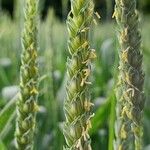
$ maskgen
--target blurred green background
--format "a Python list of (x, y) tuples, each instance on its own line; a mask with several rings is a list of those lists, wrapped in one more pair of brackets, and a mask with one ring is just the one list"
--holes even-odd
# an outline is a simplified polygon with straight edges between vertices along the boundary
[[(62, 19), (63, 19), (64, 15), (66, 16), (68, 12), (69, 10), (70, 5), (70, 1), (68, 0), (39, 0), (40, 2), (40, 6), (42, 9), (42, 17), (45, 17), (49, 8), (49, 7), (54, 8), (54, 9), (56, 16)], [(103, 14), (104, 18), (106, 18), (111, 15), (107, 13), (111, 12), (115, 3), (115, 0), (94, 0), (95, 4), (95, 9), (102, 14)], [(5, 10), (9, 11), (10, 14), (13, 15), (13, 12), (15, 8), (15, 2), (18, 0), (0, 0), (1, 6), (2, 9)], [(145, 13), (150, 13), (150, 1), (148, 0), (137, 0), (138, 8), (144, 12)], [(65, 6), (65, 11), (64, 9)], [(64, 14), (65, 12), (66, 14)]]
[[(64, 138), (62, 132), (62, 124), (64, 119), (63, 106), (63, 101), (65, 97), (66, 69), (66, 62), (68, 54), (67, 45), (67, 31), (65, 22), (70, 5), (68, 0), (40, 0), (39, 10), (40, 12), (39, 26), (38, 24), (39, 32), (38, 38), (39, 42), (39, 58), (38, 58), (40, 77), (40, 94), (38, 103), (40, 107), (40, 110), (37, 115), (37, 122), (35, 138), (35, 150), (63, 150)], [(91, 99), (95, 105), (92, 111), (96, 114), (92, 120), (92, 125), (93, 127), (90, 132), (92, 139), (92, 146), (94, 150), (102, 149), (103, 150), (111, 149), (113, 142), (112, 138), (114, 134), (114, 124), (115, 104), (114, 89), (117, 76), (118, 66), (118, 53), (119, 49), (117, 37), (117, 27), (114, 19), (111, 18), (113, 11), (114, 1), (108, 0), (95, 0), (95, 8), (101, 16), (102, 20), (97, 20), (98, 25), (94, 26), (91, 35), (91, 46), (96, 49), (97, 54), (97, 58), (92, 65), (93, 74), (91, 78), (92, 83), (93, 83), (90, 89), (92, 94)], [(0, 150), (14, 150), (15, 110), (15, 101), (13, 98), (19, 90), (18, 86), (19, 84), (19, 73), (21, 49), (21, 42), (20, 38), (23, 27), (23, 12), (24, 2), (20, 0), (0, 0)], [(138, 0), (138, 7), (140, 11), (140, 18), (141, 24), (140, 24), (142, 35), (142, 50), (144, 55), (143, 62), (143, 68), (145, 72), (145, 87), (146, 102), (145, 109), (143, 113), (143, 125), (144, 129), (143, 142), (144, 150), (150, 150), (150, 132), (149, 128), (150, 124), (150, 67), (149, 63), (150, 59), (150, 0)]]

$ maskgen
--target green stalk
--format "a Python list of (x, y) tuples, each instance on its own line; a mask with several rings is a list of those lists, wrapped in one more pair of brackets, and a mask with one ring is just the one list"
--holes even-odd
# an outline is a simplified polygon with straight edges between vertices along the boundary
[(142, 124), (141, 122), (144, 105), (144, 94), (143, 90), (144, 76), (142, 69), (142, 61), (141, 44), (141, 34), (139, 30), (139, 23), (138, 14), (136, 10), (136, 0), (116, 0), (116, 4), (115, 11), (114, 15), (120, 28), (119, 35), (119, 40), (121, 48), (119, 55), (120, 59), (119, 74), (119, 80), (117, 86), (116, 92), (117, 102), (117, 110), (116, 133), (116, 150), (142, 150), (142, 144), (141, 140), (142, 134)]
[[(47, 61), (46, 62), (46, 69), (49, 75), (47, 80), (46, 81), (45, 86), (49, 86), (48, 87), (44, 89), (47, 89), (47, 94), (45, 94), (45, 100), (47, 100), (47, 106), (46, 106), (48, 111), (48, 115), (51, 120), (46, 120), (49, 122), (45, 125), (49, 128), (48, 132), (49, 131), (53, 129), (54, 133), (55, 131), (55, 135), (53, 138), (52, 142), (50, 143), (49, 143), (52, 148), (53, 146), (53, 149), (57, 149), (57, 148), (62, 146), (61, 141), (63, 138), (63, 136), (60, 131), (58, 125), (59, 120), (58, 116), (59, 116), (58, 102), (56, 98), (56, 90), (55, 88), (56, 84), (54, 76), (54, 71), (56, 68), (55, 63), (56, 65), (56, 60), (54, 56), (56, 56), (56, 53), (54, 45), (54, 39), (53, 35), (54, 35), (53, 31), (54, 31), (55, 22), (54, 17), (55, 19), (54, 10), (52, 9), (48, 11), (48, 13), (46, 23), (46, 33), (48, 33), (46, 39), (47, 39), (46, 44), (47, 47), (45, 53), (45, 57)], [(48, 83), (50, 84), (46, 84), (46, 83), (50, 82)]]
[(68, 16), (67, 23), (69, 35), (68, 46), (69, 52), (71, 56), (68, 59), (67, 66), (68, 80), (66, 90), (67, 88), (67, 97), (64, 104), (64, 108), (66, 120), (64, 124), (64, 135), (66, 140), (67, 146), (63, 149), (70, 150), (91, 150), (90, 142), (90, 138), (88, 132), (91, 125), (90, 119), (92, 118), (91, 107), (93, 105), (90, 101), (90, 92), (88, 86), (90, 84), (89, 80), (89, 76), (91, 71), (90, 66), (91, 58), (92, 60), (95, 56), (94, 50), (90, 49), (89, 38), (89, 32), (93, 18), (93, 13), (94, 5), (92, 0), (71, 0), (71, 11)]
[(22, 44), (23, 50), (21, 58), (20, 79), (20, 97), (17, 103), (17, 114), (16, 131), (15, 136), (16, 134), (16, 140), (17, 144), (16, 146), (18, 150), (22, 150), (31, 149), (33, 148), (33, 143), (34, 133), (36, 122), (35, 118), (36, 112), (38, 108), (36, 103), (38, 95), (38, 79), (37, 58), (37, 20), (36, 22), (37, 16), (37, 5), (38, 1), (36, 0), (26, 0), (25, 19), (24, 28), (22, 38)]
[(115, 94), (114, 96), (114, 91), (111, 96), (111, 103), (110, 110), (109, 125), (109, 137), (108, 146), (108, 150), (113, 150), (113, 144), (114, 138), (115, 132), (114, 134), (115, 130), (114, 132), (115, 117), (116, 119), (115, 113), (116, 99)]
[(24, 20), (24, 16), (23, 18), (24, 14), (22, 10), (24, 8), (25, 0), (15, 0), (15, 4), (14, 7), (15, 5), (14, 14), (15, 20), (15, 24), (17, 27), (17, 32), (18, 30), (17, 35), (15, 40), (16, 42), (16, 44), (15, 44), (17, 52), (17, 57), (21, 57), (18, 55), (20, 54), (21, 46), (21, 39), (20, 38), (23, 26)]
[(15, 5), (14, 13), (15, 21), (20, 24), (23, 22), (23, 11), (22, 10), (25, 3), (25, 0), (15, 0), (15, 4), (14, 7)]
[(62, 0), (62, 11), (63, 19), (65, 19), (67, 15), (68, 5), (68, 0)]
[(114, 3), (110, 0), (106, 0), (106, 18), (108, 22), (111, 18), (111, 16), (113, 8), (113, 4), (111, 3)]

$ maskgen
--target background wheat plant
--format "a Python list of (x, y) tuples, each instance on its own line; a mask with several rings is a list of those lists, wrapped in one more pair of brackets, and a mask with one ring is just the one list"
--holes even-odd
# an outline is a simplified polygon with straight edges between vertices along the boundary
[(33, 145), (33, 139), (35, 127), (35, 114), (37, 110), (37, 105), (36, 105), (38, 90), (38, 77), (37, 60), (36, 62), (37, 56), (37, 5), (37, 0), (27, 0), (26, 2), (25, 15), (25, 20), (23, 33), (22, 38), (22, 44), (23, 50), (21, 58), (20, 79), (20, 97), (18, 101), (17, 102), (17, 118), (16, 133), (17, 149), (22, 150), (28, 149), (32, 149)]
[(143, 90), (144, 76), (142, 69), (142, 60), (143, 56), (141, 50), (141, 34), (139, 30), (139, 19), (138, 14), (136, 10), (136, 0), (116, 0), (116, 6), (114, 15), (115, 15), (117, 22), (120, 28), (119, 35), (119, 40), (121, 48), (119, 55), (120, 60), (119, 73), (119, 79), (116, 92), (117, 98), (117, 111), (116, 134), (116, 149), (119, 150), (141, 150), (142, 148), (141, 135), (142, 137), (142, 124), (141, 120), (144, 106), (144, 94)]
[[(38, 14), (39, 18), (36, 21), (36, 8), (33, 4), (38, 2), (34, 0), (0, 0), (0, 150), (16, 150), (16, 141), (19, 149), (27, 149), (42, 150), (55, 150), (70, 149), (82, 149), (104, 150), (117, 150), (120, 148), (135, 150), (134, 142), (135, 140), (133, 129), (138, 128), (139, 122), (135, 124), (132, 119), (133, 113), (128, 113), (129, 115), (124, 118), (124, 114), (128, 109), (133, 110), (133, 104), (124, 101), (132, 97), (127, 94), (130, 92), (135, 96), (140, 97), (142, 90), (138, 94), (134, 87), (130, 86), (126, 82), (132, 82), (130, 73), (132, 70), (127, 69), (129, 65), (133, 66), (133, 62), (137, 63), (133, 70), (139, 70), (140, 62), (140, 53), (138, 54), (141, 39), (140, 38), (137, 30), (138, 22), (135, 12), (135, 2), (127, 0), (118, 0), (116, 11), (118, 14), (117, 20), (118, 26), (112, 17), (112, 11), (116, 0), (93, 0), (95, 4), (95, 11), (101, 15), (101, 21), (97, 20), (97, 25), (90, 28), (93, 18), (93, 5), (91, 0), (39, 0)], [(150, 0), (138, 0), (137, 7), (140, 11), (143, 59), (143, 67), (145, 74), (144, 92), (146, 99), (146, 104), (142, 113), (137, 113), (136, 117), (142, 115), (143, 132), (142, 141), (142, 150), (150, 150), (150, 132), (149, 128), (150, 122), (150, 67), (149, 63), (150, 57)], [(126, 50), (126, 42), (119, 38), (121, 43), (120, 54), (120, 62), (121, 70), (119, 71), (118, 66), (119, 60), (117, 51), (119, 43), (116, 34), (116, 27), (119, 32), (119, 37), (122, 37), (124, 31), (130, 39), (130, 48), (134, 40), (137, 44), (133, 49)], [(119, 95), (116, 106), (116, 98), (114, 89), (118, 75), (124, 74), (122, 67), (127, 64), (125, 71), (127, 75), (121, 77), (121, 85), (119, 84), (117, 90)], [(115, 141), (116, 149), (114, 146), (116, 108), (119, 116), (117, 121), (118, 127), (122, 127), (122, 132), (118, 128), (117, 140)], [(128, 134), (129, 138), (125, 138), (127, 130), (124, 131), (122, 125), (128, 119), (128, 126), (132, 121), (132, 129), (128, 128), (130, 132)], [(34, 72), (37, 67), (36, 62), (37, 44), (38, 42), (38, 73)], [(97, 57), (90, 65), (90, 61), (95, 55), (90, 46), (95, 48)], [(133, 76), (136, 81), (140, 81), (141, 79), (135, 79), (139, 73), (141, 77), (139, 71)], [(72, 8), (66, 23), (67, 15), (71, 5)], [(38, 107), (39, 111), (36, 113), (37, 107), (36, 102), (38, 94)], [(21, 89), (21, 98), (18, 100), (19, 89)], [(32, 81), (36, 81), (35, 88), (31, 85)], [(90, 120), (92, 128), (87, 127)], [(90, 106), (92, 102), (94, 105), (91, 111)], [(131, 5), (131, 9), (125, 18), (126, 11), (130, 10)], [(128, 24), (128, 30), (124, 29), (126, 25), (124, 24)], [(19, 88), (19, 75), (21, 76), (20, 80), (21, 84)], [(95, 115), (90, 119), (92, 111)], [(140, 103), (138, 97), (135, 103)], [(126, 104), (125, 111), (121, 111)], [(66, 62), (69, 55), (68, 62), (66, 68)], [(67, 40), (68, 40), (69, 51), (67, 47)], [(133, 18), (133, 26), (130, 24)], [(87, 75), (93, 72), (93, 76)], [(66, 95), (66, 83), (68, 92)], [(63, 126), (64, 127), (64, 136), (62, 130)], [(124, 61), (127, 57), (128, 63)], [(127, 145), (131, 142), (131, 147)], [(37, 30), (37, 21), (38, 23), (38, 33)], [(26, 13), (24, 20), (24, 11)], [(132, 55), (132, 64), (130, 58)], [(89, 85), (91, 80), (92, 86)], [(66, 113), (66, 120), (64, 124), (65, 117)], [(16, 108), (16, 100), (18, 104)], [(124, 7), (128, 4), (129, 7)], [(36, 121), (35, 120), (35, 112), (36, 114)], [(16, 117), (17, 119), (17, 127), (16, 124)], [(38, 40), (36, 41), (36, 34)], [(122, 92), (123, 87), (124, 93)]]
[(93, 18), (93, 13), (94, 6), (92, 1), (88, 0), (71, 0), (71, 11), (68, 17), (67, 22), (68, 31), (69, 35), (68, 46), (69, 52), (71, 56), (68, 58), (67, 67), (68, 78), (67, 85), (66, 90), (67, 88), (67, 97), (64, 106), (66, 121), (64, 125), (64, 133), (67, 145), (66, 149), (73, 150), (91, 150), (90, 142), (90, 138), (88, 134), (88, 131), (91, 125), (90, 120), (92, 116), (91, 110), (91, 106), (93, 105), (90, 101), (90, 93), (88, 87), (89, 84), (91, 84), (89, 81), (89, 76), (91, 71), (90, 66), (91, 59), (95, 57), (94, 50), (90, 49), (89, 38), (89, 33), (91, 25)]

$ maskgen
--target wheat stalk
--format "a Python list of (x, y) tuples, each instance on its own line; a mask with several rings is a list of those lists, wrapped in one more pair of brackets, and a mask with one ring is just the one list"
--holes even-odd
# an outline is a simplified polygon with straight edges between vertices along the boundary
[(116, 4), (115, 11), (114, 15), (120, 28), (119, 35), (119, 39), (121, 50), (119, 53), (120, 61), (119, 72), (119, 80), (117, 86), (116, 92), (117, 100), (117, 110), (116, 133), (116, 149), (119, 150), (141, 150), (142, 145), (141, 141), (142, 131), (141, 118), (144, 105), (144, 94), (143, 90), (144, 76), (142, 69), (142, 61), (141, 44), (141, 34), (139, 30), (139, 21), (138, 14), (136, 10), (136, 0), (116, 0)]
[(68, 80), (66, 90), (67, 88), (67, 97), (65, 101), (64, 108), (66, 119), (64, 126), (64, 135), (66, 140), (67, 146), (63, 149), (70, 150), (91, 150), (90, 142), (90, 138), (88, 134), (88, 131), (91, 126), (90, 121), (91, 116), (92, 118), (91, 107), (93, 105), (90, 101), (90, 96), (88, 86), (90, 84), (89, 80), (89, 76), (91, 71), (90, 66), (91, 59), (95, 58), (95, 51), (90, 48), (89, 39), (89, 32), (93, 18), (93, 12), (94, 6), (92, 0), (71, 0), (71, 11), (68, 16), (67, 23), (68, 31), (69, 35), (68, 46), (69, 52), (71, 56), (68, 59), (67, 66)]
[(37, 109), (38, 108), (36, 103), (38, 94), (38, 72), (36, 58), (37, 60), (37, 23), (36, 19), (37, 15), (37, 5), (38, 1), (36, 0), (26, 0), (25, 16), (25, 20), (23, 33), (22, 38), (22, 44), (23, 50), (21, 58), (20, 79), (20, 97), (17, 103), (17, 118), (16, 131), (15, 136), (16, 134), (17, 149), (22, 150), (32, 149), (33, 147), (33, 141), (35, 125), (36, 121), (35, 120), (35, 116)]

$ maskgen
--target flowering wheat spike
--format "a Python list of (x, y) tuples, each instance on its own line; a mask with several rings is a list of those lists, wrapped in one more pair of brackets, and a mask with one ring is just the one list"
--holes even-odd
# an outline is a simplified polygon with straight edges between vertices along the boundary
[(144, 76), (142, 69), (142, 61), (141, 44), (141, 35), (139, 29), (139, 19), (138, 14), (136, 10), (136, 0), (116, 0), (116, 4), (115, 11), (114, 15), (120, 28), (119, 35), (119, 39), (121, 50), (119, 53), (120, 61), (119, 72), (119, 79), (116, 91), (117, 101), (117, 110), (116, 133), (116, 150), (141, 150), (142, 145), (141, 141), (142, 131), (141, 121), (142, 113), (144, 105), (144, 94), (143, 90)]
[(35, 125), (35, 117), (37, 109), (38, 108), (36, 103), (38, 94), (38, 77), (37, 60), (36, 62), (37, 56), (37, 21), (36, 23), (37, 17), (37, 5), (38, 1), (36, 0), (26, 0), (25, 16), (25, 20), (23, 33), (22, 38), (22, 44), (23, 50), (21, 58), (20, 79), (20, 97), (17, 103), (17, 117), (16, 132), (15, 134), (16, 138), (17, 146), (16, 146), (18, 150), (23, 150), (32, 149), (33, 147), (33, 141)]
[(90, 71), (91, 73), (90, 64), (91, 60), (95, 57), (95, 51), (90, 48), (89, 39), (89, 33), (92, 21), (93, 21), (93, 14), (94, 5), (92, 0), (71, 0), (71, 11), (68, 16), (67, 22), (68, 32), (69, 34), (68, 47), (70, 55), (67, 62), (67, 66), (68, 80), (66, 89), (67, 91), (67, 97), (64, 104), (64, 108), (66, 120), (64, 124), (64, 135), (66, 140), (67, 146), (63, 149), (70, 150), (91, 150), (90, 142), (90, 138), (88, 134), (88, 131), (90, 127), (90, 118), (92, 117), (91, 108), (92, 104), (90, 101), (90, 96), (88, 86), (90, 84), (89, 79)]

